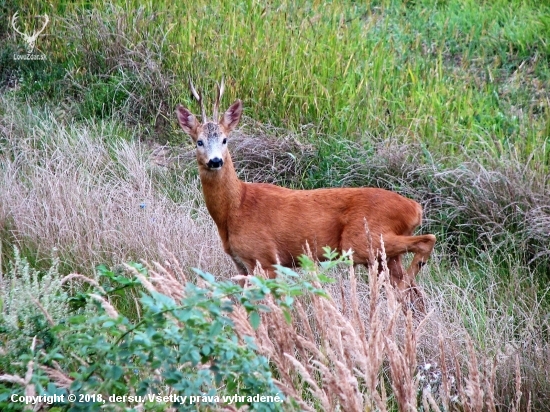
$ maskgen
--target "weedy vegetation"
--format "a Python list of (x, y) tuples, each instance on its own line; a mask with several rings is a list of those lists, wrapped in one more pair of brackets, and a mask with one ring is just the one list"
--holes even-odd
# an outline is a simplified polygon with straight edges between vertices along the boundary
[[(111, 410), (231, 410), (546, 411), (550, 404), (550, 88), (550, 5), (536, 1), (437, 1), (301, 2), (244, 0), (211, 2), (63, 1), (46, 3), (7, 0), (0, 3), (0, 50), (0, 410), (23, 410), (24, 404), (10, 402), (10, 395), (94, 394), (212, 396), (195, 405), (166, 402), (106, 402)], [(186, 82), (190, 78), (205, 91), (225, 75), (227, 102), (243, 99), (245, 120), (228, 142), (241, 179), (299, 188), (370, 186), (391, 189), (424, 205), (423, 232), (436, 234), (438, 241), (430, 262), (417, 277), (426, 301), (427, 316), (418, 319), (399, 304), (384, 272), (379, 276), (349, 267), (350, 256), (335, 256), (319, 267), (305, 256), (300, 270), (280, 269), (280, 276), (272, 281), (257, 273), (246, 290), (231, 280), (236, 274), (204, 205), (191, 142), (178, 128), (173, 111), (178, 103), (196, 110)], [(47, 13), (51, 21), (37, 40), (35, 53), (45, 53), (46, 60), (13, 60), (14, 53), (25, 54), (25, 42), (11, 27), (10, 17), (17, 11), (21, 30), (32, 32), (37, 15)], [(84, 403), (41, 405), (50, 410), (99, 410), (104, 404), (90, 398)], [(235, 395), (280, 396), (280, 402), (223, 401), (223, 397)]]

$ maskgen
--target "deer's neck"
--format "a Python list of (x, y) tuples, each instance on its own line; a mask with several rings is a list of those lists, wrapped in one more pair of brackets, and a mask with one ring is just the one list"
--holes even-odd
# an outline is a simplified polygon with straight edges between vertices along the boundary
[(243, 183), (238, 178), (233, 163), (229, 154), (228, 155), (221, 170), (215, 171), (211, 171), (204, 167), (200, 167), (200, 176), (206, 205), (209, 212), (220, 231), (225, 231), (227, 227), (227, 221), (231, 211), (239, 207), (243, 188)]

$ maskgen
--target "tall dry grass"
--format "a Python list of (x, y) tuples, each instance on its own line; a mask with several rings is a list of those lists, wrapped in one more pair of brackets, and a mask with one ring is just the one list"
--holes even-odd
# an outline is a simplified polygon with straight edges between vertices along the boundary
[[(467, 331), (470, 339), (481, 359), (479, 367), (487, 369), (495, 368), (494, 387), (496, 405), (501, 411), (519, 402), (519, 409), (524, 410), (529, 402), (534, 410), (547, 410), (550, 403), (550, 369), (548, 365), (550, 350), (548, 335), (550, 324), (546, 302), (550, 289), (546, 287), (540, 290), (538, 273), (522, 265), (519, 258), (511, 256), (506, 269), (500, 259), (494, 260), (490, 256), (486, 255), (479, 258), (480, 262), (472, 262), (472, 268), (465, 266), (455, 267), (439, 262), (434, 266), (431, 280), (424, 283), (424, 293), (429, 296), (431, 308), (438, 317), (441, 324), (454, 325), (455, 330)], [(517, 401), (516, 375), (521, 375), (522, 397)], [(484, 278), (480, 278), (475, 266), (483, 261), (483, 272)], [(455, 341), (464, 342), (465, 338), (464, 333), (457, 333), (452, 337)]]
[[(73, 270), (89, 270), (98, 263), (118, 264), (124, 261), (142, 258), (158, 258), (158, 244), (164, 244), (177, 252), (178, 259), (188, 266), (204, 267), (221, 275), (233, 266), (222, 252), (217, 231), (206, 210), (199, 206), (202, 198), (198, 178), (176, 176), (176, 172), (156, 165), (149, 160), (147, 149), (138, 142), (120, 139), (119, 131), (110, 123), (93, 123), (76, 125), (60, 122), (50, 113), (31, 114), (9, 107), (1, 121), (0, 133), (2, 138), (0, 177), (0, 222), (11, 241), (25, 250), (29, 250), (40, 259), (49, 257), (55, 247), (62, 262)], [(179, 197), (176, 203), (169, 194)], [(163, 182), (173, 182), (168, 188)]]
[[(544, 399), (532, 399), (540, 394), (533, 393), (521, 365), (522, 353), (517, 351), (506, 358), (496, 357), (475, 343), (459, 320), (447, 320), (437, 296), (427, 298), (431, 310), (426, 317), (418, 318), (409, 310), (405, 313), (395, 290), (390, 284), (387, 268), (380, 274), (374, 268), (367, 273), (369, 284), (364, 283), (352, 267), (348, 270), (338, 270), (339, 282), (325, 287), (328, 299), (313, 294), (295, 300), (292, 321), (288, 322), (282, 309), (269, 296), (264, 303), (270, 311), (262, 314), (262, 321), (256, 330), (252, 327), (245, 309), (239, 305), (229, 314), (243, 343), (247, 337), (253, 337), (260, 352), (272, 362), (277, 385), (286, 395), (296, 400), (303, 411), (363, 411), (367, 410), (392, 411), (456, 411), (537, 410), (532, 405), (544, 405)], [(187, 279), (177, 260), (170, 256), (163, 265), (156, 263), (149, 265), (149, 280), (132, 270), (148, 288), (179, 300), (185, 293), (183, 286)], [(510, 379), (507, 393), (503, 396), (501, 385), (503, 379)], [(313, 275), (313, 286), (320, 288), (320, 284)], [(264, 276), (259, 270), (255, 275)]]

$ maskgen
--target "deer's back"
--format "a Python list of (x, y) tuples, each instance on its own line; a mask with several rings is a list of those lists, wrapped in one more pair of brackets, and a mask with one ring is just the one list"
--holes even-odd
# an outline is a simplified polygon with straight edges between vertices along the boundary
[(391, 233), (399, 235), (411, 235), (415, 227), (421, 223), (421, 208), (418, 203), (390, 191), (376, 188), (342, 188), (307, 190), (292, 190), (269, 184), (257, 184), (245, 183), (239, 208), (231, 213), (228, 220), (228, 240), (232, 249), (238, 254), (254, 254), (265, 248), (276, 249), (281, 263), (288, 264), (284, 260), (294, 258), (303, 253), (306, 240), (314, 253), (321, 258), (323, 246), (329, 246), (334, 249), (340, 249), (342, 237), (347, 235), (358, 236), (366, 235), (365, 229), (367, 224), (373, 239), (379, 238), (380, 233)]

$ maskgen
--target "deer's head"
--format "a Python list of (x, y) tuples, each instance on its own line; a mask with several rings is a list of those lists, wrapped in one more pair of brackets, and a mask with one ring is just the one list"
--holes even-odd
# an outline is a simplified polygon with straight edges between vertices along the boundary
[(192, 83), (190, 82), (191, 91), (201, 105), (202, 117), (200, 123), (196, 118), (188, 109), (178, 104), (176, 112), (179, 123), (183, 130), (192, 138), (196, 145), (196, 150), (197, 160), (201, 169), (209, 171), (216, 171), (221, 170), (229, 154), (227, 148), (227, 142), (230, 132), (238, 125), (243, 109), (241, 100), (237, 99), (221, 117), (218, 114), (219, 105), (224, 89), (223, 79), (221, 85), (217, 85), (217, 98), (214, 104), (213, 116), (211, 120), (207, 118), (201, 94), (196, 91)]
[(12, 17), (11, 21), (13, 29), (22, 36), (26, 43), (27, 54), (31, 54), (34, 50), (38, 36), (42, 33), (49, 21), (49, 18), (47, 14), (43, 15), (44, 22), (41, 28), (37, 30), (34, 30), (32, 36), (20, 31), (17, 27), (18, 15), (17, 11)]

